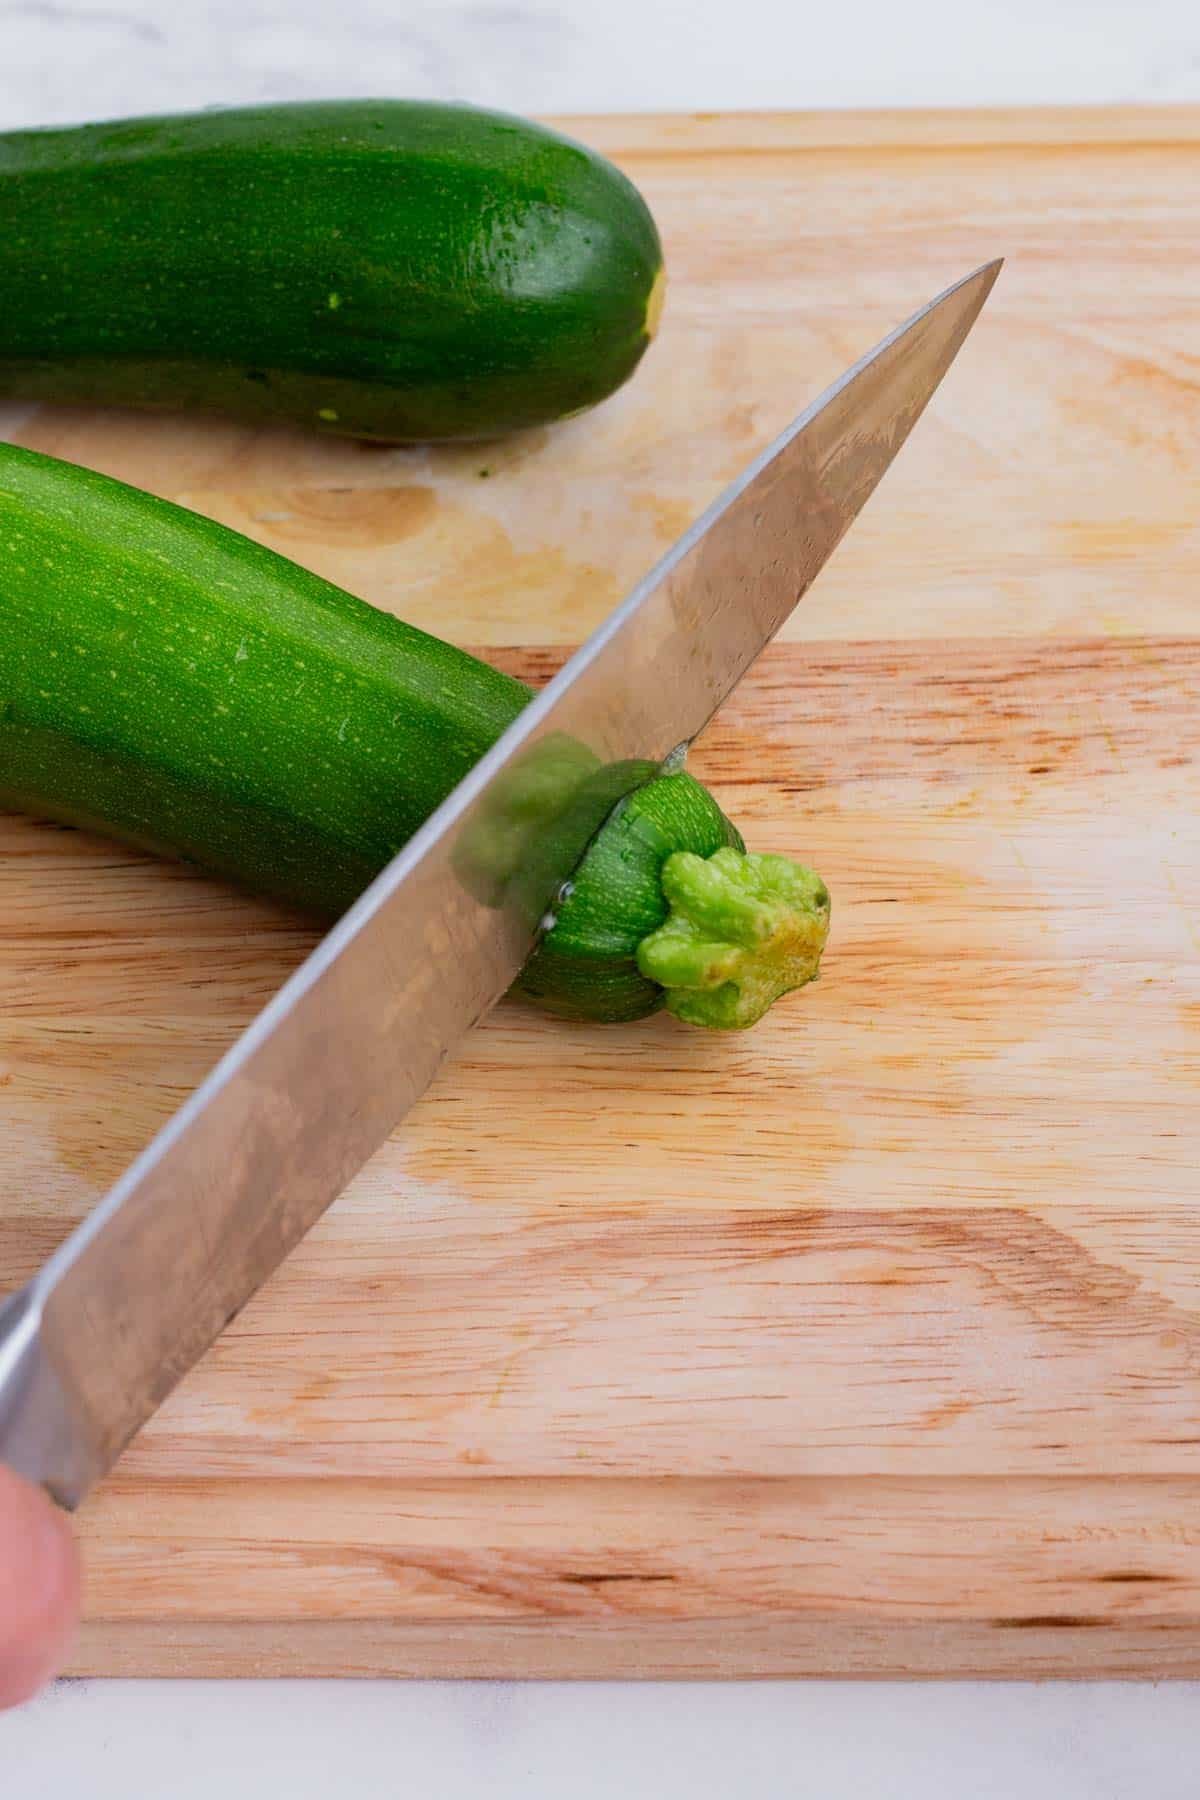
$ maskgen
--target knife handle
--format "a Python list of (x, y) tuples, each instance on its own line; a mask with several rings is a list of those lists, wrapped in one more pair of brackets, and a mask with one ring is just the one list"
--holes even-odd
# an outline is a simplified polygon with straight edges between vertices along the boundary
[(45, 1488), (62, 1506), (75, 1507), (88, 1485), (85, 1473), (88, 1460), (66, 1393), (47, 1352), (43, 1334), (43, 1312), (35, 1285), (17, 1291), (0, 1306), (0, 1460), (16, 1473)]

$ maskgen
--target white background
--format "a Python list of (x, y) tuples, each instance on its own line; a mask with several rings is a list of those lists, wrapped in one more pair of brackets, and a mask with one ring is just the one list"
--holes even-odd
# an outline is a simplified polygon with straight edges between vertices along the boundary
[(224, 102), (373, 94), (451, 97), (531, 112), (839, 106), (1002, 104), (1200, 99), (1200, 9), (1194, 0), (514, 0), (159, 0), (0, 0), (0, 126), (66, 121)]
[[(767, 1683), (736, 1686), (321, 1683), (68, 1683), (0, 1724), (0, 1784), (15, 1800), (257, 1798), (264, 1789), (300, 1800), (339, 1793), (503, 1800), (760, 1796), (765, 1800), (927, 1800), (1190, 1800), (1200, 1789), (1200, 1686)], [(531, 112), (780, 107), (1200, 100), (1200, 7), (1195, 0), (648, 0), (423, 0), (0, 0), (0, 128), (244, 100), (384, 93), (461, 98)]]

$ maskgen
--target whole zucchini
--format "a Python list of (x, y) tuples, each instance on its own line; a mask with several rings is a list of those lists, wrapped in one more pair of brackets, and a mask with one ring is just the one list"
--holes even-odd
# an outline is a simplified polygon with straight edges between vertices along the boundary
[[(525, 685), (350, 595), (217, 523), (83, 468), (0, 443), (0, 801), (193, 861), (329, 921), (343, 911), (520, 712), (531, 696)], [(828, 926), (829, 895), (816, 875), (777, 856), (748, 856), (714, 799), (687, 774), (628, 764), (608, 793), (617, 803), (586, 849), (521, 980), (526, 994), (568, 1017), (636, 1019), (664, 1004), (694, 1022), (724, 1027), (752, 1024), (778, 995), (815, 977)], [(582, 774), (579, 746), (513, 779), (507, 816), (555, 816), (555, 783), (566, 792)], [(468, 878), (476, 890), (518, 879), (503, 829), (475, 846)]]
[(478, 438), (553, 420), (601, 401), (631, 374), (652, 336), (662, 295), (662, 251), (654, 223), (635, 187), (606, 160), (552, 131), (513, 117), (445, 103), (358, 100), (261, 106), (0, 135), (0, 393), (21, 398), (219, 411), (251, 420), (293, 421), (333, 433), (390, 441)]

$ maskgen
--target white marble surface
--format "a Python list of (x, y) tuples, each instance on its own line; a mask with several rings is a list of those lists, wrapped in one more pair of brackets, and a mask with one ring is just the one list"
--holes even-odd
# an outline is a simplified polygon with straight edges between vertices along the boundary
[(803, 1683), (623, 1685), (308, 1683), (263, 1684), (81, 1684), (56, 1690), (32, 1711), (0, 1721), (3, 1792), (28, 1800), (237, 1800), (267, 1792), (295, 1800), (393, 1800), (613, 1800), (973, 1800), (1195, 1800), (1198, 1697), (1189, 1683), (1153, 1687)]
[[(299, 1800), (341, 1792), (536, 1799), (542, 1796), (762, 1797), (873, 1800), (945, 1794), (960, 1800), (1128, 1800), (1183, 1800), (1197, 1793), (1200, 1687), (838, 1684), (662, 1685), (63, 1683), (22, 1714), (0, 1718), (0, 1787), (24, 1800), (126, 1800), (132, 1795), (242, 1799), (269, 1788)], [(0, 0), (0, 128), (233, 101), (379, 92), (465, 98), (524, 111), (1200, 100), (1200, 9), (1194, 0), (780, 0), (337, 0)]]
[(327, 95), (390, 93), (462, 98), (527, 111), (1088, 102), (1200, 99), (1200, 9), (1194, 0), (333, 0), (0, 0), (0, 124), (41, 123), (215, 103)]

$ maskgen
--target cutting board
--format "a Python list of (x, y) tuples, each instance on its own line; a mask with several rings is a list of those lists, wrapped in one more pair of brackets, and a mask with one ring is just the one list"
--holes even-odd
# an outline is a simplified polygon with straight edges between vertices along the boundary
[[(733, 474), (831, 377), (942, 286), (999, 252), (1010, 260), (980, 324), (895, 469), (788, 629), (723, 712), (693, 760), (755, 845), (811, 859), (834, 890), (834, 926), (824, 979), (744, 1038), (692, 1033), (663, 1017), (629, 1028), (571, 1028), (508, 1004), (472, 1035), (421, 1106), (155, 1418), (81, 1513), (89, 1599), (74, 1669), (93, 1674), (1200, 1674), (1200, 770), (1200, 183), (1200, 111), (590, 119), (573, 126), (642, 184), (663, 227), (672, 282), (662, 335), (632, 386), (590, 416), (487, 449), (377, 450), (190, 419), (8, 411), (3, 428), (20, 442), (101, 468), (225, 520), (381, 605), (542, 681)], [(282, 911), (75, 832), (0, 820), (0, 1289), (26, 1278), (170, 1113), (314, 942)]]

